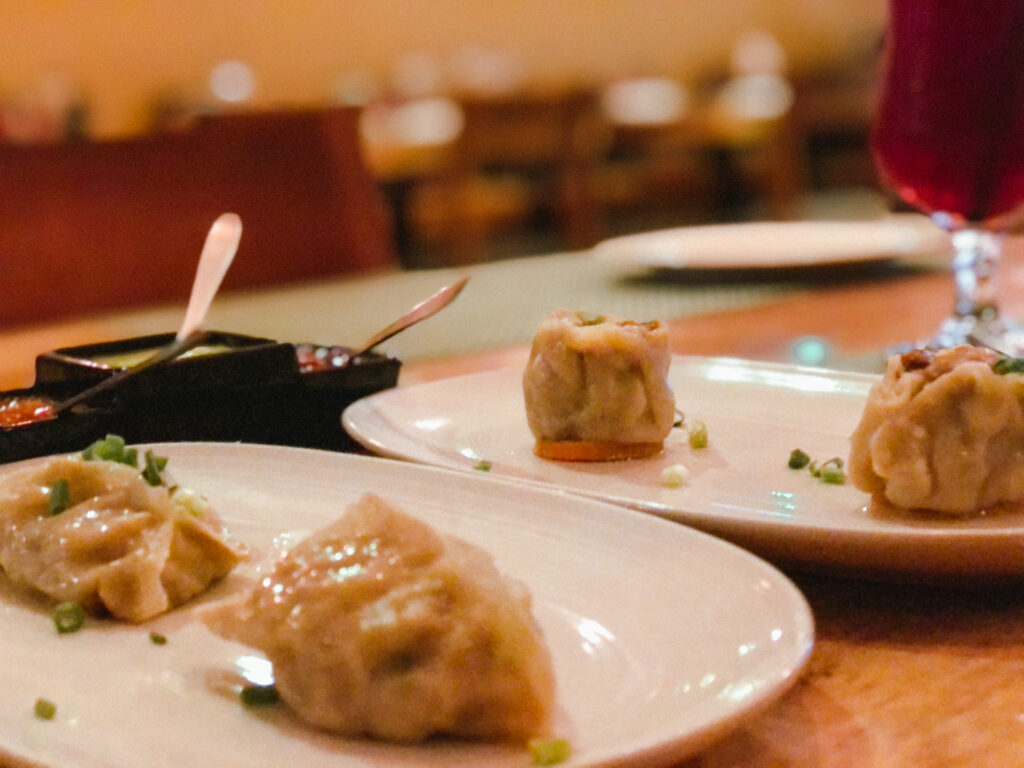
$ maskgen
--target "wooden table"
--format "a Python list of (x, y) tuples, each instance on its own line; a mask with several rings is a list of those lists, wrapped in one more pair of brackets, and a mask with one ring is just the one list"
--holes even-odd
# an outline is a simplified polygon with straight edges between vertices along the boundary
[[(678, 768), (887, 768), (1024, 766), (1024, 591), (1016, 584), (919, 585), (842, 580), (825, 575), (793, 573), (813, 608), (817, 626), (817, 643), (806, 672), (782, 698), (708, 750)], [(670, 323), (673, 347), (680, 353), (734, 355), (763, 360), (786, 360), (795, 337), (818, 335), (843, 356), (864, 355), (906, 338), (923, 336), (935, 327), (950, 305), (951, 289), (947, 274), (927, 272), (801, 291), (746, 309), (691, 317)], [(528, 348), (522, 345), (454, 358), (409, 363), (400, 383), (407, 384), (468, 372), (524, 363)], [(0, 335), (0, 362), (25, 354), (26, 344), (59, 341), (62, 327)], [(1013, 244), (1004, 271), (1007, 306), (1020, 313), (1024, 282), (1024, 254), (1018, 242)], [(69, 323), (62, 330), (73, 335), (84, 329)]]

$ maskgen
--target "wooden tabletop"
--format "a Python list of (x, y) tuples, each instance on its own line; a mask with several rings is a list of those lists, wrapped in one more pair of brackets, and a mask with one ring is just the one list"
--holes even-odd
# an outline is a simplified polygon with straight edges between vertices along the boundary
[[(841, 579), (825, 574), (790, 573), (813, 609), (817, 630), (816, 645), (805, 673), (783, 697), (706, 751), (682, 764), (678, 768), (887, 768), (1024, 766), (1024, 593), (1019, 584), (983, 584), (966, 578), (958, 585), (879, 583)], [(670, 322), (672, 344), (676, 352), (705, 355), (731, 355), (760, 360), (790, 360), (796, 339), (819, 336), (836, 360), (866, 358), (899, 341), (923, 337), (933, 330), (950, 306), (952, 291), (948, 274), (929, 271), (849, 283), (838, 283), (797, 292), (744, 309), (692, 316)], [(523, 345), (405, 365), (400, 386), (480, 370), (522, 365), (529, 350)], [(1005, 303), (1011, 311), (1024, 314), (1024, 248), (1013, 242), (1003, 272)], [(0, 335), (0, 363), (24, 356), (27, 345), (60, 344), (61, 327)], [(89, 328), (69, 324), (62, 330), (85, 334)]]

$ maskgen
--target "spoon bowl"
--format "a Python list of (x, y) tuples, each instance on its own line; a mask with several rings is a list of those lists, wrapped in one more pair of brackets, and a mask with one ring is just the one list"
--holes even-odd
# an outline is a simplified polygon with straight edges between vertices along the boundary
[(118, 385), (126, 378), (154, 366), (174, 359), (204, 342), (209, 335), (200, 330), (213, 299), (237, 251), (242, 229), (240, 217), (233, 213), (224, 213), (214, 222), (204, 243), (183, 321), (174, 340), (147, 358), (110, 376), (99, 383), (57, 404), (53, 409), (53, 414), (58, 415), (91, 398)]

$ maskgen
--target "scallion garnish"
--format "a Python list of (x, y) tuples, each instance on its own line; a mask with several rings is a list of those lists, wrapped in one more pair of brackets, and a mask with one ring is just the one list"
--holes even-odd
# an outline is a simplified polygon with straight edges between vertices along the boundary
[(490, 471), (492, 467), (492, 462), (485, 460), (480, 460), (473, 468), (476, 470), (486, 472)]
[(696, 420), (689, 424), (688, 429), (688, 441), (691, 448), (699, 449), (706, 448), (708, 444), (708, 431), (704, 422)]
[(69, 483), (66, 478), (60, 478), (50, 486), (48, 495), (47, 510), (50, 516), (56, 515), (66, 510), (71, 504)]
[(118, 435), (108, 434), (105, 438), (94, 442), (82, 452), (82, 457), (87, 460), (104, 460), (113, 461), (134, 467), (138, 466), (137, 449), (127, 447), (124, 438)]
[[(102, 460), (111, 461), (134, 467), (139, 467), (138, 452), (136, 448), (127, 446), (124, 438), (118, 435), (108, 434), (104, 439), (96, 441), (83, 450), (81, 456), (86, 460)], [(141, 474), (148, 484), (155, 487), (163, 483), (162, 474), (167, 464), (167, 458), (156, 456), (150, 449), (145, 452), (145, 464), (142, 470)]]
[(1010, 357), (1002, 357), (992, 364), (992, 368), (995, 373), (1000, 375), (1011, 374), (1019, 374), (1024, 373), (1024, 358)]
[(243, 705), (247, 707), (263, 706), (273, 704), (279, 701), (279, 692), (274, 684), (262, 685), (245, 685), (240, 692), (240, 699)]
[(798, 448), (793, 450), (790, 455), (788, 462), (788, 467), (792, 469), (801, 469), (808, 466), (811, 460), (808, 454)]
[(37, 718), (45, 720), (52, 720), (56, 714), (56, 705), (52, 702), (44, 698), (40, 698), (35, 701), (33, 709), (34, 714)]
[(536, 738), (528, 740), (528, 745), (533, 765), (540, 766), (550, 766), (565, 762), (571, 755), (571, 746), (568, 740), (563, 738), (545, 739)]
[(167, 642), (167, 638), (163, 635), (154, 631), (149, 633), (149, 638), (152, 644), (157, 645), (165, 645)]
[(811, 473), (824, 482), (830, 484), (843, 484), (845, 481), (845, 474), (843, 470), (843, 462), (841, 458), (835, 457), (819, 465), (811, 464)]
[(834, 457), (824, 462), (812, 461), (809, 455), (800, 449), (794, 449), (791, 453), (787, 465), (792, 469), (798, 469), (808, 468), (811, 475), (828, 484), (835, 484), (840, 485), (845, 483), (844, 461), (839, 457)]
[(63, 634), (72, 633), (78, 631), (84, 624), (86, 615), (84, 609), (81, 604), (75, 601), (67, 601), (59, 604), (54, 608), (51, 617), (55, 627), (58, 633)]
[(145, 466), (141, 473), (143, 477), (150, 486), (158, 486), (162, 484), (163, 479), (161, 474), (166, 467), (168, 461), (166, 457), (160, 457), (155, 455), (150, 449), (145, 452)]

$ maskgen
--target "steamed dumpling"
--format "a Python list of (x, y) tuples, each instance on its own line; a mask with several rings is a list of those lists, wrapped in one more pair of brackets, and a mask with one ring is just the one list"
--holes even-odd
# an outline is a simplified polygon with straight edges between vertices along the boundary
[[(244, 553), (241, 547), (231, 543), (216, 517), (198, 497), (163, 485), (151, 486), (134, 467), (112, 461), (59, 457), (6, 473), (0, 479), (0, 566), (11, 580), (42, 592), (57, 601), (77, 601), (91, 612), (133, 622), (144, 621), (190, 599), (232, 570)], [(52, 490), (57, 483), (67, 483), (68, 504), (56, 514), (49, 505)]]
[(437, 532), (373, 495), (365, 495), (338, 520), (283, 555), (272, 572), (243, 601), (213, 607), (203, 618), (216, 633), (261, 650), (273, 664), (275, 684), (283, 700), (303, 719), (316, 726), (345, 735), (363, 735), (402, 742), (419, 741), (435, 733), (490, 740), (522, 740), (547, 732), (553, 711), (554, 679), (550, 657), (530, 610), (530, 596), (522, 585), (502, 578), (489, 555), (473, 545)]
[[(588, 319), (574, 311), (558, 310), (548, 315), (537, 329), (522, 382), (528, 423), (535, 440), (538, 455), (554, 458), (599, 459), (649, 455), (659, 452), (675, 421), (675, 398), (667, 380), (671, 357), (665, 326), (658, 322), (640, 323), (613, 317)], [(579, 449), (581, 444), (594, 447), (593, 451)]]
[(980, 512), (999, 504), (1024, 499), (1024, 377), (1017, 373), (998, 373), (996, 367), (1002, 356), (990, 350), (969, 345), (935, 351), (920, 350), (890, 358), (884, 377), (870, 392), (862, 418), (852, 437), (849, 470), (852, 481), (862, 490), (878, 495), (897, 507), (925, 509), (960, 515)]

